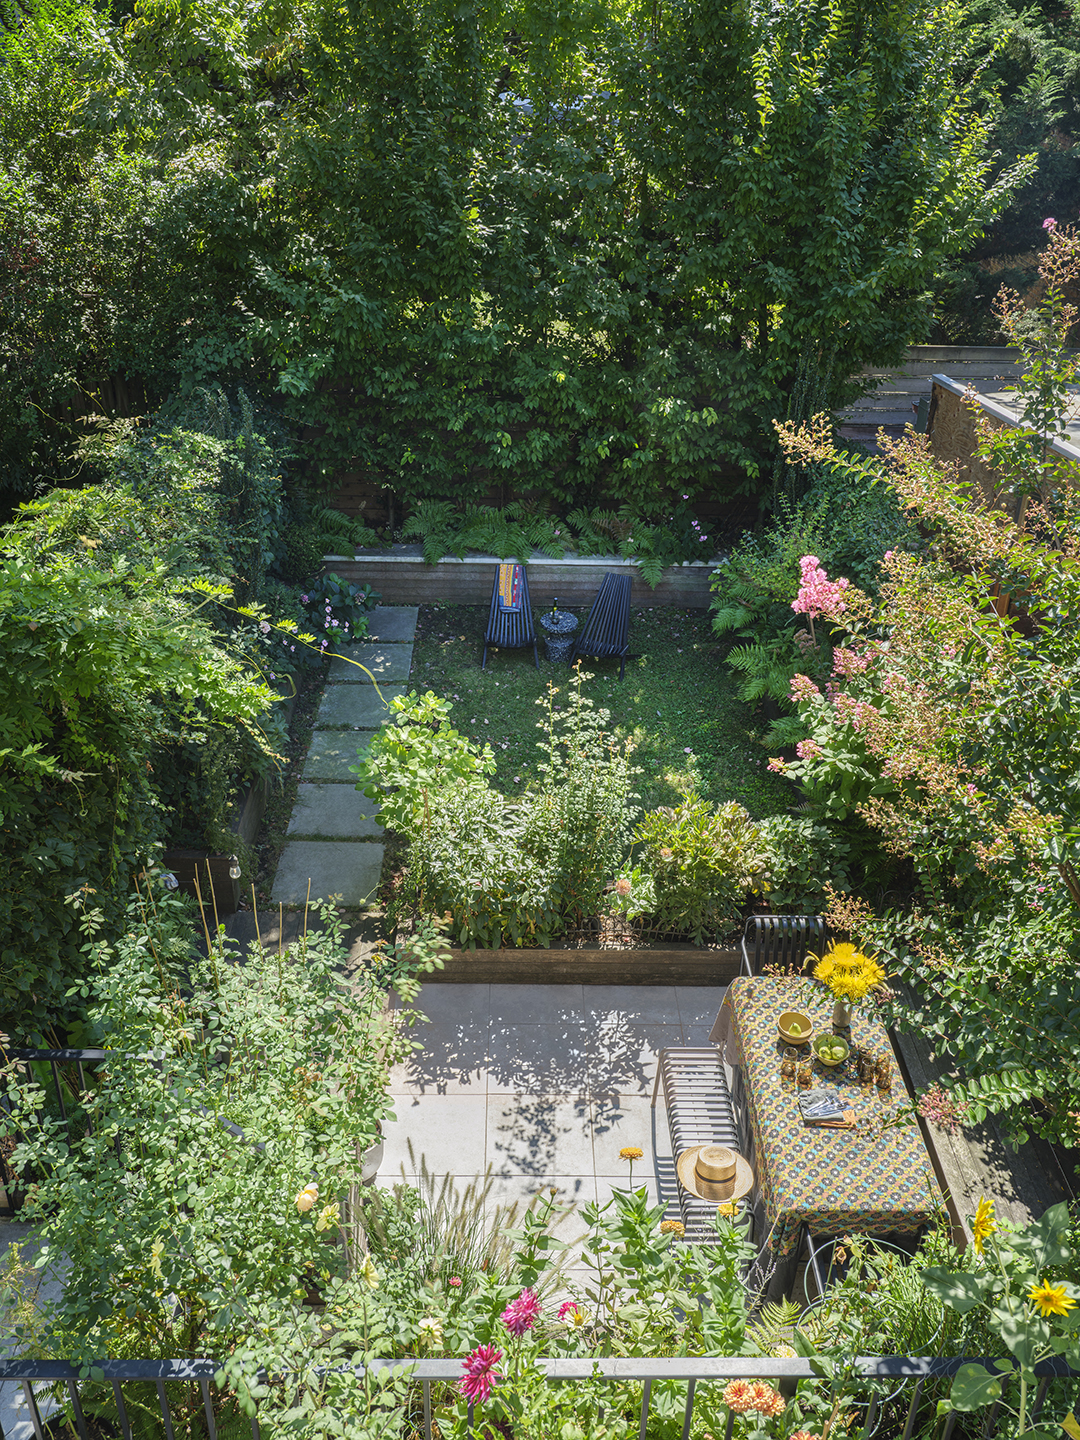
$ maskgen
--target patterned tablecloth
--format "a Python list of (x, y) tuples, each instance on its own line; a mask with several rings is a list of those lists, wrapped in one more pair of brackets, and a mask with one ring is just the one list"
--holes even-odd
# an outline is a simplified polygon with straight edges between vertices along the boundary
[[(802, 1224), (808, 1221), (814, 1234), (837, 1235), (851, 1231), (882, 1236), (891, 1233), (913, 1235), (928, 1226), (942, 1202), (929, 1155), (915, 1123), (882, 1130), (881, 1121), (910, 1103), (886, 1031), (862, 1009), (854, 1010), (850, 1042), (893, 1057), (893, 1089), (883, 1095), (874, 1084), (860, 1086), (853, 1058), (834, 1070), (813, 1062), (813, 1086), (838, 1088), (859, 1122), (855, 1130), (837, 1130), (807, 1127), (800, 1116), (795, 1082), (781, 1078), (780, 1067), (785, 1045), (778, 1035), (777, 1019), (785, 1010), (797, 1010), (811, 1018), (815, 1033), (831, 1030), (833, 999), (809, 981), (743, 976), (732, 981), (711, 1035), (731, 1067), (740, 1065), (754, 1144), (754, 1162), (775, 1257), (787, 1256), (795, 1248)], [(800, 1058), (810, 1058), (809, 1045), (800, 1048)]]

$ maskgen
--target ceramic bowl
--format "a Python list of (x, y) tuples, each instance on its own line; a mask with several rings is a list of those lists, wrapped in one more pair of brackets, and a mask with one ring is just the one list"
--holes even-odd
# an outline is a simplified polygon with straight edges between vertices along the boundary
[[(815, 1035), (811, 1044), (816, 1058), (825, 1066), (832, 1068), (840, 1065), (847, 1059), (850, 1053), (850, 1044), (844, 1039), (829, 1032), (822, 1032)], [(827, 1046), (831, 1049), (836, 1050), (842, 1049), (843, 1053), (835, 1058), (828, 1057), (822, 1053), (822, 1046)]]
[[(793, 1045), (801, 1045), (809, 1042), (813, 1029), (812, 1021), (806, 1015), (799, 1012), (789, 1011), (782, 1013), (777, 1022), (780, 1036), (787, 1043)], [(798, 1032), (793, 1032), (790, 1027), (794, 1022), (800, 1027)]]

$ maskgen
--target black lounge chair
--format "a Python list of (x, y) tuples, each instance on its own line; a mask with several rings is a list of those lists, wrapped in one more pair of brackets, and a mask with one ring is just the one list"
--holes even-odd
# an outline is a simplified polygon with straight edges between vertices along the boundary
[(484, 639), (482, 669), (486, 667), (487, 650), (490, 645), (499, 648), (518, 648), (532, 645), (537, 670), (539, 665), (534, 625), (525, 566), (520, 564), (501, 564), (496, 569), (488, 624)]
[(630, 577), (609, 572), (604, 577), (585, 624), (569, 657), (571, 666), (580, 655), (620, 659), (620, 679), (624, 678), (625, 660), (629, 650), (628, 632), (632, 582)]

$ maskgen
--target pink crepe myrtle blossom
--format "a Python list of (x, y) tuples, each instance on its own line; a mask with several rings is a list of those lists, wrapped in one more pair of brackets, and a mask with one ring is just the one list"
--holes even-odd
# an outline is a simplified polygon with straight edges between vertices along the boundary
[(502, 1351), (491, 1345), (480, 1345), (463, 1359), (463, 1372), (458, 1389), (469, 1404), (481, 1404), (488, 1399), (494, 1386), (502, 1380), (502, 1376), (495, 1367), (502, 1358)]
[(955, 1134), (965, 1122), (968, 1109), (966, 1102), (954, 1100), (950, 1094), (938, 1085), (933, 1085), (926, 1090), (920, 1098), (916, 1108), (921, 1117), (951, 1134)]
[(843, 692), (839, 692), (832, 697), (837, 717), (841, 722), (850, 723), (858, 733), (870, 729), (874, 720), (880, 717), (880, 713), (873, 705), (863, 701), (858, 701)]
[(839, 646), (833, 653), (833, 675), (848, 678), (866, 671), (869, 664), (869, 657), (856, 651)]
[(782, 757), (773, 757), (768, 761), (767, 770), (784, 776), (787, 772), (787, 767), (786, 763)]
[(1057, 220), (1053, 217), (1046, 217), (1042, 223), (1042, 228), (1051, 233), (1057, 226)]
[(818, 758), (823, 754), (822, 748), (814, 739), (805, 739), (798, 742), (796, 746), (796, 754), (800, 760), (810, 760)]
[(813, 623), (815, 617), (825, 616), (831, 618), (843, 612), (846, 606), (842, 596), (851, 584), (846, 578), (841, 577), (834, 581), (830, 581), (818, 558), (812, 555), (804, 555), (800, 561), (801, 581), (796, 598), (792, 603), (792, 609), (798, 614), (805, 614), (809, 620), (812, 638), (814, 634)]
[(502, 1313), (502, 1321), (513, 1336), (519, 1338), (535, 1325), (541, 1317), (541, 1305), (537, 1293), (527, 1286), (506, 1308)]
[(821, 699), (821, 692), (818, 686), (807, 676), (801, 673), (794, 676), (791, 681), (790, 698), (796, 702), (806, 701), (814, 699)]

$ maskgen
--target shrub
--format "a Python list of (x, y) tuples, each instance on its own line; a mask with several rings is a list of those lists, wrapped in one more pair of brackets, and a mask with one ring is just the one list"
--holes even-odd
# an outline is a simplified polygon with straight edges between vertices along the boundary
[(768, 874), (767, 891), (770, 908), (777, 912), (816, 913), (826, 904), (828, 886), (846, 890), (850, 885), (849, 862), (852, 849), (837, 827), (823, 824), (806, 815), (782, 815), (767, 818), (759, 822), (768, 853)]
[(219, 391), (194, 397), (188, 419), (209, 427), (201, 431), (118, 423), (87, 439), (83, 458), (105, 474), (99, 486), (53, 493), (23, 507), (3, 534), (0, 573), (0, 638), (8, 663), (0, 680), (0, 802), (5, 816), (0, 852), (10, 882), (0, 897), (0, 993), (9, 1027), (39, 1031), (62, 1010), (65, 990), (83, 966), (71, 896), (102, 908), (110, 924), (122, 913), (131, 875), (144, 867), (164, 841), (233, 848), (228, 813), (241, 783), (275, 765), (284, 731), (274, 708), (278, 688), (295, 664), (295, 635), (286, 639), (271, 622), (291, 607), (272, 587), (270, 613), (244, 603), (267, 593), (267, 572), (281, 509), (281, 476), (274, 451), (254, 433), (251, 407), (242, 398), (237, 422)]
[(229, 652), (192, 600), (177, 592), (159, 567), (117, 565), (104, 572), (95, 561), (63, 558), (46, 569), (14, 557), (0, 567), (0, 645), (8, 662), (0, 670), (0, 741), (5, 766), (0, 774), (0, 864), (6, 880), (0, 895), (0, 989), (8, 1027), (39, 1034), (63, 1006), (65, 991), (85, 967), (74, 904), (100, 907), (109, 921), (118, 920), (133, 872), (144, 867), (167, 827), (152, 773), (159, 753), (199, 736), (241, 728), (253, 752), (270, 752), (261, 724), (275, 697), (249, 666)]
[[(743, 675), (740, 697), (751, 702), (769, 699), (790, 710), (790, 681), (800, 672), (821, 683), (829, 675), (832, 658), (829, 626), (808, 627), (791, 606), (799, 588), (801, 560), (812, 554), (832, 578), (846, 578), (873, 595), (881, 581), (881, 559), (890, 549), (916, 552), (922, 548), (917, 532), (900, 508), (892, 487), (882, 478), (871, 484), (862, 471), (852, 474), (816, 464), (814, 485), (795, 507), (781, 498), (775, 518), (760, 535), (747, 535), (718, 568), (712, 580), (713, 631), (742, 641), (727, 652), (727, 663)], [(792, 742), (805, 732), (788, 718), (774, 723), (767, 737), (773, 746)]]
[(380, 595), (369, 586), (357, 586), (341, 580), (334, 573), (330, 572), (317, 577), (299, 597), (307, 627), (317, 636), (322, 649), (334, 644), (344, 644), (363, 639), (368, 633), (368, 613), (379, 604)]
[(663, 807), (646, 815), (639, 823), (633, 836), (641, 857), (654, 879), (657, 899), (657, 919), (665, 928), (690, 933), (697, 944), (728, 929), (739, 913), (749, 892), (762, 891), (767, 879), (768, 852), (763, 830), (737, 802), (728, 802), (715, 810), (691, 791), (676, 808)]
[(407, 884), (398, 905), (420, 913), (451, 914), (454, 933), (462, 945), (545, 944), (568, 925), (597, 915), (605, 885), (623, 860), (634, 815), (630, 745), (617, 742), (604, 730), (609, 715), (582, 694), (579, 670), (566, 708), (556, 705), (557, 688), (549, 686), (541, 747), (546, 753), (541, 782), (518, 801), (507, 800), (486, 780), (495, 768), (489, 746), (474, 746), (447, 723), (452, 706), (430, 693), (394, 699), (394, 722), (378, 733), (354, 770), (363, 793), (380, 801), (380, 820), (405, 835), (409, 843)]
[[(41, 1219), (44, 1257), (61, 1251), (71, 1263), (62, 1294), (46, 1311), (39, 1352), (86, 1362), (107, 1355), (136, 1357), (224, 1354), (260, 1303), (272, 1303), (286, 1327), (311, 1283), (346, 1266), (357, 1239), (348, 1211), (350, 1187), (358, 1184), (361, 1153), (377, 1139), (377, 1123), (393, 1115), (389, 1069), (416, 1048), (408, 1036), (420, 973), (440, 963), (433, 934), (412, 942), (410, 965), (398, 965), (397, 988), (405, 1008), (390, 1013), (382, 990), (363, 972), (342, 977), (347, 958), (341, 923), (328, 907), (321, 925), (284, 952), (253, 945), (244, 959), (219, 938), (204, 957), (192, 953), (188, 914), (166, 909), (144, 892), (130, 907), (118, 942), (100, 939), (100, 914), (85, 917), (88, 977), (79, 988), (94, 1036), (111, 1057), (75, 1102), (72, 1126), (40, 1115), (43, 1092), (13, 1063), (0, 1072), (20, 1143), (12, 1159), (17, 1171), (37, 1175), (22, 1215)], [(179, 964), (167, 959), (187, 930)], [(318, 1189), (312, 1204), (298, 1203), (306, 1186)]]

